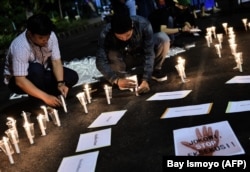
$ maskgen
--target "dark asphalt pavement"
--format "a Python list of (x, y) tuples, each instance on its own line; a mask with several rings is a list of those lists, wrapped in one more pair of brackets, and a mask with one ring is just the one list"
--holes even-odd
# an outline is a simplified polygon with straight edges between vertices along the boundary
[[(126, 113), (116, 125), (107, 127), (112, 129), (112, 134), (111, 145), (94, 150), (99, 152), (95, 172), (136, 172), (140, 171), (163, 172), (162, 168), (163, 157), (172, 158), (175, 154), (175, 147), (174, 143), (173, 130), (183, 128), (223, 121), (228, 121), (245, 151), (246, 155), (250, 156), (249, 127), (249, 111), (231, 114), (226, 114), (225, 110), (229, 101), (245, 100), (249, 100), (249, 84), (225, 84), (226, 81), (237, 75), (250, 75), (250, 53), (249, 49), (250, 31), (246, 32), (242, 24), (241, 19), (246, 18), (250, 19), (250, 15), (249, 6), (243, 6), (232, 9), (228, 4), (229, 1), (225, 0), (223, 6), (220, 7), (226, 10), (207, 18), (200, 18), (197, 23), (202, 31), (199, 37), (185, 38), (182, 42), (195, 41), (196, 46), (179, 55), (186, 59), (186, 73), (187, 77), (190, 81), (186, 83), (181, 83), (175, 68), (175, 66), (178, 55), (165, 60), (163, 68), (168, 73), (168, 80), (162, 83), (152, 82), (151, 90), (147, 95), (135, 96), (131, 91), (121, 91), (113, 87), (113, 95), (110, 106), (107, 104), (105, 94), (102, 88), (102, 82), (91, 86), (98, 89), (92, 95), (92, 103), (87, 105), (89, 113), (85, 114), (83, 108), (79, 102), (75, 95), (82, 90), (82, 87), (73, 88), (66, 100), (69, 113), (65, 113), (61, 107), (58, 111), (60, 115), (61, 127), (57, 127), (51, 122), (47, 122), (47, 135), (42, 137), (35, 117), (37, 114), (42, 113), (39, 104), (29, 99), (25, 99), (16, 101), (10, 101), (6, 98), (1, 102), (0, 129), (2, 137), (6, 128), (6, 117), (11, 116), (17, 120), (17, 127), (19, 131), (19, 143), (21, 154), (13, 154), (15, 164), (11, 165), (6, 155), (0, 151), (0, 171), (3, 172), (56, 172), (63, 158), (89, 152), (89, 151), (76, 153), (76, 148), (80, 134), (96, 131), (104, 128), (87, 128), (101, 113), (118, 110), (127, 110)], [(218, 58), (214, 47), (208, 48), (204, 37), (206, 27), (215, 26), (218, 28), (217, 32), (223, 32), (221, 22), (226, 22), (235, 29), (239, 50), (243, 52), (243, 56), (244, 60), (242, 73), (233, 69), (235, 62), (228, 45), (226, 37), (223, 43), (222, 58)], [(96, 46), (98, 33), (94, 33), (85, 32), (60, 41), (62, 50), (62, 55), (65, 60), (70, 60), (70, 58), (79, 58), (94, 55)], [(175, 107), (189, 105), (201, 104), (202, 103), (213, 103), (211, 111), (208, 115), (182, 117), (167, 119), (160, 119), (163, 112), (169, 107)], [(145, 101), (156, 92), (176, 91), (178, 90), (192, 90), (191, 94), (182, 99), (167, 100), (161, 101)], [(30, 145), (22, 125), (23, 120), (20, 114), (22, 111), (31, 112), (31, 119), (35, 126), (35, 144)], [(1, 89), (1, 96), (7, 94), (6, 89)], [(214, 161), (211, 156), (208, 161)], [(101, 28), (95, 27), (96, 32)], [(168, 169), (169, 172), (175, 169)]]

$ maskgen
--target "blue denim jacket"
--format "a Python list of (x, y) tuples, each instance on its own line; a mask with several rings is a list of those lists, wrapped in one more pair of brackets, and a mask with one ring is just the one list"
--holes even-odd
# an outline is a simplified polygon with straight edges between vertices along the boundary
[(145, 60), (143, 66), (144, 71), (143, 75), (143, 79), (148, 81), (151, 77), (153, 69), (155, 55), (154, 50), (153, 31), (150, 22), (146, 19), (140, 16), (131, 16), (133, 24), (133, 34), (129, 41), (129, 45), (125, 45), (130, 47), (130, 51), (124, 51), (125, 49), (124, 45), (116, 38), (114, 34), (111, 30), (111, 26), (110, 23), (104, 26), (103, 30), (101, 31), (99, 39), (97, 52), (96, 57), (96, 64), (97, 68), (104, 76), (110, 83), (113, 83), (118, 77), (114, 71), (113, 72), (109, 64), (108, 55), (109, 50), (118, 51), (121, 53), (124, 58), (129, 54), (136, 57), (138, 55), (143, 56)]

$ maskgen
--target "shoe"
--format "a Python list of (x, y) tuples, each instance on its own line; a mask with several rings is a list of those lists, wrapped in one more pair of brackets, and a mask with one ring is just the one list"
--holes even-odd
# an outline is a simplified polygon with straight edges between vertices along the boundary
[(211, 15), (208, 13), (202, 13), (201, 16), (203, 17), (207, 17)]
[(152, 75), (152, 79), (158, 82), (162, 82), (167, 80), (167, 75), (162, 73), (162, 71), (160, 70), (155, 70)]
[(213, 13), (217, 13), (218, 12), (222, 10), (216, 7), (213, 8)]

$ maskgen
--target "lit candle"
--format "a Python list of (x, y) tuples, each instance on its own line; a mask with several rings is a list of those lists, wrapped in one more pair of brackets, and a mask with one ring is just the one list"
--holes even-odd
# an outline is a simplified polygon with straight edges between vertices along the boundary
[(186, 78), (185, 69), (184, 64), (185, 66), (185, 59), (183, 59), (180, 57), (179, 56), (177, 62), (179, 63), (175, 66), (179, 74), (179, 76), (180, 76), (183, 83), (186, 82), (185, 79)]
[(1, 146), (2, 145), (3, 150), (5, 150), (5, 152), (8, 157), (11, 164), (14, 164), (14, 160), (12, 156), (12, 155), (14, 152), (9, 142), (9, 139), (7, 137), (3, 136), (2, 142)]
[(214, 37), (215, 39), (216, 37), (216, 28), (217, 27), (213, 26), (211, 28), (212, 33)]
[(14, 129), (15, 133), (16, 133), (17, 137), (19, 137), (17, 128), (16, 127), (16, 120), (10, 117), (7, 117), (8, 122), (7, 120), (6, 125), (7, 125), (9, 129)]
[(90, 92), (91, 88), (89, 88), (88, 84), (85, 84), (84, 89), (84, 91), (87, 97), (88, 103), (91, 103), (91, 99)]
[(43, 109), (45, 117), (47, 121), (51, 121), (49, 119), (47, 108), (45, 106), (41, 106), (42, 110)]
[(219, 33), (221, 34), (217, 34), (217, 38), (220, 45), (220, 48), (222, 48), (223, 36), (223, 34)]
[(215, 44), (216, 52), (218, 55), (220, 59), (221, 57), (220, 44)]
[(207, 46), (210, 47), (210, 44), (209, 35), (206, 35), (205, 37), (207, 42)]
[(129, 76), (125, 78), (130, 79), (136, 82), (135, 83), (135, 85), (136, 83), (135, 88), (131, 89), (131, 91), (135, 91), (135, 95), (138, 96), (139, 96), (138, 91), (138, 82), (137, 75), (131, 75), (133, 76)]
[(226, 34), (229, 34), (227, 32), (227, 28), (228, 24), (226, 23), (222, 23), (222, 25)]
[(228, 34), (233, 34), (234, 32), (233, 27), (228, 27)]
[(45, 128), (46, 130), (46, 120), (44, 115), (40, 114), (37, 116), (38, 123), (43, 137), (44, 136), (46, 135)]
[(64, 97), (62, 96), (64, 95), (60, 95), (60, 97), (64, 111), (66, 112), (64, 113), (67, 113), (67, 109)]
[(110, 100), (111, 96), (109, 95), (113, 93), (111, 93), (112, 91), (112, 87), (107, 85), (105, 85), (104, 88), (106, 96), (107, 103), (110, 104), (111, 103)]
[(20, 153), (19, 144), (18, 146), (19, 140), (19, 139), (15, 132), (16, 131), (12, 128), (13, 129), (9, 129), (5, 131), (6, 135), (7, 135), (11, 142), (14, 146), (16, 151), (16, 153)]
[(242, 66), (242, 60), (243, 62), (242, 57), (242, 52), (237, 52), (239, 53), (235, 53), (235, 60), (237, 64), (238, 65), (234, 68), (238, 68), (241, 73), (243, 71)]
[(236, 51), (237, 45), (238, 44), (233, 43), (235, 44), (230, 44), (231, 52), (233, 55), (238, 51)]
[(26, 132), (26, 134), (29, 140), (30, 144), (34, 144), (34, 139), (33, 141), (34, 135), (34, 124), (32, 123), (26, 122), (23, 126)]
[(84, 108), (85, 113), (88, 113), (88, 110), (86, 104), (87, 104), (84, 92), (81, 92), (76, 95), (76, 96)]
[(57, 126), (61, 126), (60, 119), (59, 118), (58, 111), (55, 109), (53, 109), (53, 112), (55, 120)]
[(247, 18), (243, 18), (242, 21), (244, 25), (246, 32), (247, 30)]
[(24, 123), (29, 122), (26, 112), (22, 111), (22, 114), (21, 114), (24, 120)]

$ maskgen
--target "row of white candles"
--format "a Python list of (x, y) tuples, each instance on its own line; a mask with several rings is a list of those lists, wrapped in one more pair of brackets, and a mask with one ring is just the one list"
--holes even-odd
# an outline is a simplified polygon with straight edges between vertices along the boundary
[[(11, 164), (14, 164), (14, 160), (12, 156), (14, 152), (13, 148), (11, 144), (14, 146), (16, 153), (20, 154), (20, 149), (18, 144), (19, 142), (19, 138), (18, 131), (16, 127), (16, 120), (10, 117), (7, 117), (7, 120), (6, 125), (8, 126), (8, 130), (4, 131), (7, 136), (3, 136), (2, 140), (0, 140), (0, 147), (8, 157)], [(44, 111), (44, 115), (40, 114), (37, 117), (38, 124), (41, 131), (41, 136), (45, 136), (46, 134), (46, 122), (49, 121), (48, 113), (50, 115), (55, 125), (60, 126), (60, 121), (57, 110), (49, 107), (41, 106), (41, 107)], [(27, 113), (23, 111), (21, 114), (23, 118), (24, 122), (23, 126), (25, 130), (27, 136), (29, 140), (30, 144), (34, 144), (34, 139), (35, 135), (34, 130), (34, 123), (30, 123), (30, 114), (28, 111)], [(49, 108), (50, 112), (47, 112)]]
[[(237, 66), (233, 69), (239, 69), (240, 72), (242, 72), (242, 52), (238, 52), (236, 51), (237, 45), (235, 42), (235, 36), (234, 32), (233, 27), (228, 27), (228, 24), (226, 23), (222, 23), (222, 27), (223, 26), (225, 31), (229, 38), (228, 40), (231, 51), (232, 54), (234, 55)], [(207, 41), (208, 47), (210, 47), (210, 43), (212, 43), (212, 36), (210, 35), (216, 35), (215, 38), (217, 38), (219, 43), (214, 45), (216, 49), (216, 53), (218, 54), (219, 58), (221, 58), (221, 52), (223, 39), (223, 35), (222, 33), (218, 34), (215, 33), (216, 28), (213, 26), (208, 28), (207, 29), (207, 33), (205, 37)], [(247, 19), (242, 19), (243, 23), (246, 23), (247, 21)]]
[[(76, 96), (80, 102), (84, 109), (84, 112), (87, 113), (88, 113), (87, 104), (90, 104), (91, 102), (92, 97), (91, 96), (91, 86), (90, 88), (88, 84), (85, 84), (84, 87), (83, 92), (78, 93)], [(104, 85), (105, 94), (106, 96), (107, 104), (111, 104), (112, 92), (112, 86), (106, 85)]]

